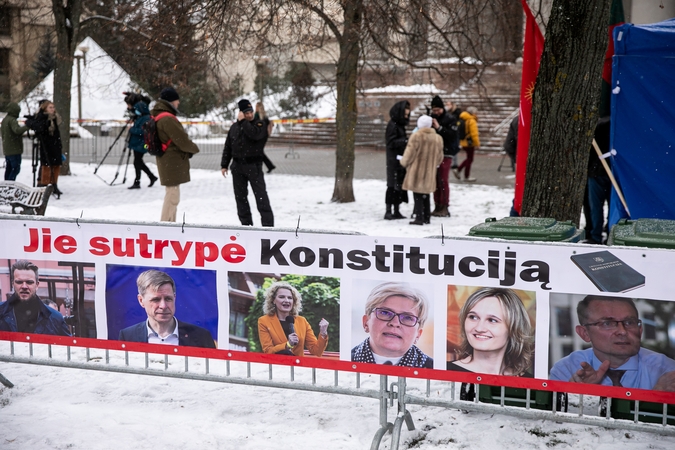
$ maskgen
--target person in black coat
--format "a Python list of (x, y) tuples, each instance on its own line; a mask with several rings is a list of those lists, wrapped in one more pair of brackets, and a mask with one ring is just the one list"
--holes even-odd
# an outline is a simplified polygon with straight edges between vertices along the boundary
[(518, 130), (519, 118), (519, 114), (512, 119), (509, 128), (503, 147), (505, 153), (509, 156), (511, 163), (512, 168), (515, 168), (517, 149)]
[(53, 102), (46, 100), (41, 100), (38, 113), (33, 116), (27, 116), (26, 126), (33, 130), (40, 145), (40, 150), (41, 174), (38, 186), (46, 186), (50, 184), (54, 185), (54, 194), (58, 197), (63, 194), (58, 188), (57, 184), (63, 159), (62, 158), (62, 144), (59, 129), (62, 120), (56, 111)]
[(264, 147), (268, 136), (267, 127), (262, 120), (254, 120), (254, 110), (249, 100), (243, 99), (238, 102), (239, 111), (236, 122), (231, 126), (227, 136), (221, 160), (221, 173), (225, 178), (231, 169), (238, 216), (242, 225), (251, 227), (253, 223), (250, 206), (248, 200), (248, 185), (250, 184), (255, 197), (258, 210), (261, 216), (261, 223), (263, 227), (274, 227), (274, 217), (267, 192), (262, 167), (264, 156)]
[(385, 135), (386, 143), (386, 159), (387, 189), (385, 197), (386, 211), (384, 218), (386, 220), (400, 219), (405, 218), (399, 211), (399, 205), (403, 202), (408, 202), (408, 198), (407, 191), (402, 189), (402, 184), (405, 177), (406, 170), (401, 166), (400, 161), (405, 150), (408, 140), (405, 126), (409, 123), (410, 113), (410, 103), (407, 101), (398, 101), (390, 110), (390, 120), (387, 126)]
[(443, 139), (443, 153), (444, 157), (443, 161), (437, 170), (436, 179), (436, 189), (434, 193), (434, 200), (435, 208), (431, 215), (438, 217), (450, 217), (449, 209), (450, 191), (448, 177), (451, 167), (456, 167), (455, 158), (459, 151), (458, 127), (460, 126), (459, 117), (461, 111), (459, 108), (455, 108), (452, 102), (448, 102), (448, 108), (451, 112), (447, 112), (445, 103), (439, 96), (435, 96), (432, 100), (431, 107), (432, 126)]
[[(266, 144), (267, 140), (271, 135), (274, 125), (269, 119), (266, 113), (264, 106), (261, 102), (257, 102), (253, 121), (262, 121), (266, 128), (267, 132), (267, 136), (264, 140), (263, 148)], [(266, 154), (263, 151), (263, 162), (267, 169), (267, 173), (271, 173), (276, 167)]]
[[(611, 181), (595, 150), (591, 145), (589, 152), (587, 187), (586, 188), (584, 202), (584, 212), (586, 224), (586, 238), (585, 243), (596, 244), (601, 244), (606, 243), (606, 238), (603, 237), (604, 226), (606, 219), (604, 212), (604, 206), (605, 202), (609, 205), (611, 195), (612, 185)], [(603, 154), (610, 152), (610, 118), (607, 116), (598, 120), (594, 134), (594, 138), (600, 149)], [(611, 168), (611, 157), (604, 160)]]

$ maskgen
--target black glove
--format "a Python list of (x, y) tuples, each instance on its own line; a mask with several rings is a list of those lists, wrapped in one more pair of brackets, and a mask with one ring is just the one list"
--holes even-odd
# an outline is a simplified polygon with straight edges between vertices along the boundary
[(31, 129), (32, 130), (34, 129), (35, 117), (32, 115), (25, 115), (24, 118), (26, 118), (25, 125), (27, 127)]

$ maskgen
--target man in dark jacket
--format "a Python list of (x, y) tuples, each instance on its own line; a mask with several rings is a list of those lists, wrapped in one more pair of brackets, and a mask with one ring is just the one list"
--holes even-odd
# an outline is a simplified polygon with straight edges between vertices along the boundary
[(61, 314), (53, 309), (45, 305), (37, 295), (37, 291), (39, 284), (38, 267), (29, 261), (23, 260), (18, 260), (11, 267), (11, 273), (14, 292), (7, 302), (0, 304), (0, 331), (70, 336), (69, 328)]
[(237, 206), (238, 217), (242, 225), (249, 226), (254, 225), (248, 200), (248, 184), (250, 184), (255, 197), (258, 210), (261, 216), (261, 223), (263, 227), (274, 227), (274, 218), (266, 188), (262, 167), (264, 155), (264, 147), (267, 136), (267, 128), (261, 120), (254, 120), (254, 112), (251, 104), (246, 98), (238, 102), (239, 111), (237, 121), (231, 126), (226, 139), (221, 161), (221, 173), (226, 177), (231, 161), (231, 168), (234, 193)]
[(408, 141), (407, 134), (405, 127), (409, 123), (410, 111), (410, 103), (407, 101), (398, 101), (390, 110), (390, 120), (387, 126), (385, 135), (386, 145), (386, 161), (387, 189), (385, 197), (386, 211), (384, 218), (386, 220), (401, 219), (405, 217), (399, 212), (399, 205), (403, 202), (408, 202), (408, 198), (407, 191), (402, 189), (402, 185), (406, 171), (400, 164), (400, 160), (405, 150)]
[(515, 170), (516, 157), (517, 153), (518, 128), (519, 122), (519, 115), (516, 115), (512, 120), (509, 126), (509, 128), (503, 147), (505, 153), (509, 156), (511, 163), (512, 168)]
[(147, 270), (137, 277), (138, 299), (140, 306), (144, 308), (147, 315), (147, 320), (123, 329), (119, 332), (119, 340), (131, 342), (154, 343), (158, 344), (171, 345), (191, 346), (207, 348), (216, 348), (215, 343), (210, 333), (207, 329), (188, 323), (177, 320), (174, 315), (176, 308), (176, 290), (175, 281), (167, 273), (156, 270)]
[[(430, 215), (438, 217), (450, 217), (449, 207), (450, 191), (448, 179), (448, 175), (455, 156), (459, 152), (458, 127), (459, 117), (452, 114), (447, 113), (444, 102), (439, 96), (435, 96), (432, 100), (431, 107), (432, 126), (443, 139), (444, 147), (443, 151), (444, 155), (444, 159), (437, 171), (437, 187), (434, 193), (435, 210)], [(459, 109), (454, 107), (449, 101), (449, 109), (459, 113)]]
[[(604, 206), (605, 201), (609, 205), (612, 187), (612, 183), (593, 146), (589, 149), (588, 175), (584, 207), (584, 211), (586, 223), (585, 229), (587, 233), (585, 243), (596, 244), (602, 244), (606, 241), (603, 238), (603, 233), (605, 221)], [(610, 117), (603, 117), (598, 120), (594, 134), (594, 138), (600, 149), (603, 154), (610, 152)], [(611, 168), (611, 158), (604, 159)]]
[(168, 145), (163, 155), (156, 157), (156, 161), (161, 185), (165, 186), (166, 191), (160, 221), (176, 222), (177, 209), (180, 199), (180, 184), (190, 182), (190, 164), (189, 159), (195, 154), (199, 152), (197, 145), (192, 142), (176, 117), (180, 102), (178, 93), (170, 86), (161, 91), (160, 98), (154, 105), (151, 115), (155, 117), (161, 113), (170, 113), (157, 121), (156, 130), (161, 142)]
[(1, 129), (3, 149), (6, 163), (6, 167), (4, 180), (15, 181), (17, 176), (20, 172), (23, 149), (23, 140), (22, 135), (29, 129), (25, 126), (20, 126), (17, 121), (20, 111), (20, 106), (16, 103), (12, 102), (7, 105), (7, 114), (2, 121)]

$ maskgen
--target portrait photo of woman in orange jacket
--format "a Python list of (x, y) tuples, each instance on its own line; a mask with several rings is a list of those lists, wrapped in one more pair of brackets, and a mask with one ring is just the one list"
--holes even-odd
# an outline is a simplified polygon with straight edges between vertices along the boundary
[(275, 282), (266, 290), (263, 308), (265, 315), (258, 319), (258, 329), (262, 352), (269, 354), (280, 354), (300, 356), (304, 354), (305, 348), (311, 354), (318, 357), (322, 356), (328, 343), (328, 330), (329, 322), (323, 319), (319, 322), (319, 334), (318, 338), (314, 333), (311, 326), (305, 318), (299, 315), (302, 309), (302, 297), (295, 287), (285, 282)]

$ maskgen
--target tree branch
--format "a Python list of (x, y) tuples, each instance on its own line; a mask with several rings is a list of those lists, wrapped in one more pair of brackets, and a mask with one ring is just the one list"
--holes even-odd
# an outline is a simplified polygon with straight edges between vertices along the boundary
[(103, 20), (115, 23), (122, 25), (131, 30), (148, 39), (153, 40), (158, 43), (164, 46), (172, 49), (176, 49), (176, 46), (162, 41), (161, 40), (157, 40), (153, 37), (145, 33), (134, 27), (129, 25), (122, 21), (104, 16), (96, 15), (84, 19), (80, 22), (80, 26), (84, 25), (91, 21), (99, 20)]

